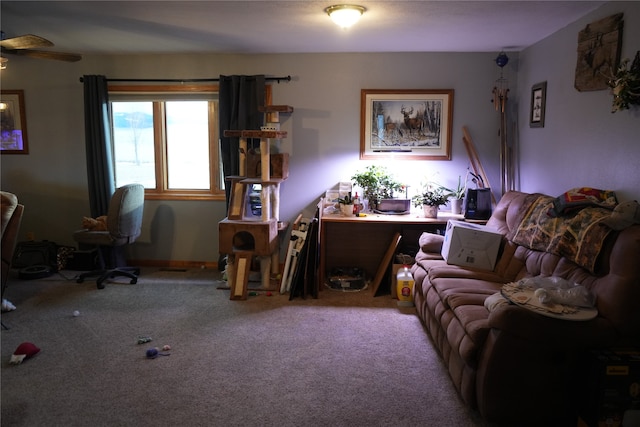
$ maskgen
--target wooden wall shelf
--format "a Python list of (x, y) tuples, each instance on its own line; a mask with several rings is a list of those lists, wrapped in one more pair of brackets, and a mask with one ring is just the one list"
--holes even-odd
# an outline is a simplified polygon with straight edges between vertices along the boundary
[(254, 130), (224, 130), (224, 137), (252, 138), (267, 139), (282, 139), (287, 137), (287, 131), (276, 131), (268, 130), (270, 131)]
[(260, 107), (257, 109), (261, 112), (269, 113), (273, 112), (284, 113), (293, 113), (294, 109), (292, 106), (284, 105), (269, 105), (267, 106)]

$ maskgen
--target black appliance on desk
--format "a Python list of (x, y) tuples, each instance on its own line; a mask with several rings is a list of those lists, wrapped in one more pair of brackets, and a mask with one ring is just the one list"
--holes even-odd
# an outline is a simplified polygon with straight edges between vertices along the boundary
[(492, 212), (491, 193), (491, 188), (479, 188), (477, 189), (467, 189), (464, 201), (464, 218), (474, 220), (488, 220), (491, 216)]

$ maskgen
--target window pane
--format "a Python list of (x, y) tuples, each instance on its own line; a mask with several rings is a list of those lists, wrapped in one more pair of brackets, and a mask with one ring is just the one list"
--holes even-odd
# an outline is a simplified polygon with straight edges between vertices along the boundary
[(166, 106), (167, 152), (168, 185), (169, 189), (210, 189), (209, 146), (208, 101), (167, 101)]
[(112, 102), (112, 116), (113, 128), (116, 187), (131, 183), (141, 183), (146, 188), (156, 188), (155, 171), (153, 113), (153, 102)]

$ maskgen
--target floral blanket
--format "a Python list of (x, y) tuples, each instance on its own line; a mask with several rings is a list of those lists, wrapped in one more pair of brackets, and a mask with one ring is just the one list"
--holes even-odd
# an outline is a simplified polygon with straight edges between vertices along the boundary
[(594, 273), (598, 255), (608, 234), (612, 229), (600, 223), (602, 220), (611, 216), (611, 210), (600, 207), (588, 207), (575, 211), (568, 215), (553, 217), (549, 215), (549, 210), (553, 208), (555, 198), (547, 196), (539, 196), (533, 200), (523, 216), (511, 239), (515, 243), (534, 250), (543, 251), (565, 257)]

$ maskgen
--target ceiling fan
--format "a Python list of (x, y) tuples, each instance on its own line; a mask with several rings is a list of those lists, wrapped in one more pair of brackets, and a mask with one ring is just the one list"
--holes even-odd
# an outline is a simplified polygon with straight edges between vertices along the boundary
[[(12, 54), (42, 59), (47, 59), (71, 62), (75, 62), (81, 60), (82, 56), (78, 54), (38, 50), (36, 49), (54, 46), (52, 42), (40, 36), (30, 34), (9, 38), (5, 38), (5, 33), (0, 31), (0, 46), (2, 54)], [(6, 58), (2, 58), (2, 66), (7, 62)]]

